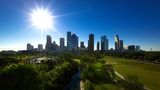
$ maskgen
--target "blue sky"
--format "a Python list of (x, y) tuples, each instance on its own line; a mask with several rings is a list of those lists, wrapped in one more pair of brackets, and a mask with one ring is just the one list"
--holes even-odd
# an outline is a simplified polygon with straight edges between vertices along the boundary
[[(52, 36), (52, 40), (56, 41), (57, 44), (59, 44), (59, 37), (66, 37), (67, 31), (70, 31), (78, 36), (79, 36), (79, 41), (84, 41), (86, 46), (88, 45), (87, 43), (90, 33), (93, 33), (95, 36), (95, 47), (97, 41), (100, 41), (100, 36), (106, 35), (109, 40), (109, 48), (114, 48), (114, 34), (118, 34), (120, 39), (124, 40), (124, 46), (129, 45), (140, 45), (142, 49), (146, 50), (150, 50), (151, 47), (154, 50), (160, 50), (160, 39), (159, 41), (160, 35), (160, 0), (0, 0), (0, 50), (21, 50), (26, 49), (26, 44), (29, 43), (33, 44), (36, 48), (39, 43), (43, 43), (45, 47), (46, 37), (47, 33)], [(28, 27), (31, 26), (30, 17), (27, 13), (29, 13), (37, 7), (35, 6), (41, 6), (45, 8), (49, 7), (49, 9), (52, 13), (52, 15), (59, 16), (60, 14), (60, 17), (54, 19), (55, 24), (53, 25), (59, 33), (58, 33), (53, 30), (44, 31), (42, 35), (41, 31), (37, 28), (33, 27)]]

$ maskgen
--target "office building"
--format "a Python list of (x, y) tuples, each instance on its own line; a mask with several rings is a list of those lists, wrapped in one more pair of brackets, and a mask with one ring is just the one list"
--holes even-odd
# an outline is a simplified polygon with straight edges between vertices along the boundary
[(130, 46), (125, 46), (125, 50), (131, 51), (135, 51), (135, 45), (128, 45)]
[(64, 38), (60, 38), (60, 50), (63, 51), (64, 51), (65, 47), (64, 45), (65, 43)]
[(53, 47), (52, 40), (51, 41), (51, 37), (52, 36), (48, 35), (47, 36), (46, 49), (48, 51), (52, 51)]
[(101, 51), (104, 51), (108, 50), (108, 38), (107, 40), (106, 36), (101, 36)]
[(43, 45), (42, 44), (38, 44), (38, 51), (42, 52), (43, 50)]
[(57, 49), (58, 47), (58, 46), (54, 40), (52, 44), (52, 49), (53, 51)]
[(71, 32), (67, 32), (67, 51), (71, 51), (72, 50), (71, 47)]
[(89, 36), (88, 45), (88, 51), (93, 52), (94, 50), (94, 34), (90, 34)]
[(97, 51), (99, 51), (99, 42), (97, 42)]
[(116, 33), (115, 38), (115, 49), (116, 51), (119, 50), (119, 37)]
[(77, 34), (72, 34), (71, 36), (71, 32), (67, 32), (67, 51), (78, 51), (78, 36), (75, 35)]
[(74, 35), (73, 33), (71, 40), (71, 50), (74, 51), (78, 51), (78, 38), (75, 33)]
[(136, 46), (136, 51), (140, 51), (140, 46)]
[(34, 48), (33, 47), (29, 42), (27, 45), (27, 50), (33, 50)]
[(85, 42), (80, 42), (80, 48), (85, 48), (84, 43)]
[(123, 50), (123, 40), (119, 40), (119, 50)]

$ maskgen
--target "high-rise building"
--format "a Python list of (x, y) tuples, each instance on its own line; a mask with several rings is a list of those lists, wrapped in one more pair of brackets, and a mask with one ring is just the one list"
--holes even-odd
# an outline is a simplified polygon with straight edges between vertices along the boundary
[(119, 40), (119, 50), (123, 50), (123, 40)]
[(33, 46), (29, 43), (27, 45), (27, 50), (33, 50)]
[(38, 44), (38, 51), (41, 51), (39, 52), (43, 51), (43, 45), (42, 44)]
[(85, 48), (84, 43), (85, 42), (80, 42), (80, 48)]
[(136, 51), (140, 51), (140, 46), (136, 46)]
[(97, 42), (97, 51), (99, 51), (99, 42)]
[(72, 34), (71, 36), (71, 32), (67, 32), (67, 50), (70, 51), (77, 51), (78, 49), (78, 36), (75, 35), (77, 34)]
[(104, 51), (108, 50), (108, 45), (109, 47), (108, 42), (108, 38), (107, 40), (106, 36), (102, 36), (101, 39), (101, 51)]
[(52, 48), (52, 50), (56, 50), (58, 47), (58, 46), (55, 41), (53, 41)]
[(119, 38), (117, 34), (115, 36), (115, 50), (119, 50)]
[(131, 51), (135, 51), (135, 45), (128, 45), (130, 46), (126, 46), (125, 49), (126, 50)]
[(46, 50), (51, 51), (53, 49), (53, 45), (51, 41), (51, 36), (49, 35), (47, 35), (47, 39), (46, 46)]
[(88, 45), (88, 51), (94, 52), (92, 51), (94, 51), (94, 34), (90, 34), (89, 36)]
[(73, 50), (71, 48), (71, 32), (67, 32), (67, 50), (69, 51)]
[(60, 38), (60, 50), (63, 51), (64, 51), (65, 46), (64, 45), (65, 43), (64, 38)]
[(71, 45), (72, 51), (78, 51), (78, 38), (75, 33), (74, 35), (73, 33), (71, 40)]

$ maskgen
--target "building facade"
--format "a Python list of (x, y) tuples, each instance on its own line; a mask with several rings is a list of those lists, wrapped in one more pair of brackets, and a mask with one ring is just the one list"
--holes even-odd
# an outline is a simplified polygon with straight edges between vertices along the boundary
[(78, 51), (78, 36), (75, 35), (77, 34), (72, 34), (71, 36), (71, 32), (67, 32), (67, 51)]
[(38, 44), (38, 51), (42, 52), (43, 50), (43, 45), (42, 44)]
[(51, 36), (49, 35), (47, 35), (47, 38), (46, 47), (45, 47), (47, 51), (52, 51), (53, 47), (52, 40), (51, 41)]
[(60, 38), (60, 50), (63, 51), (64, 51), (65, 47), (65, 44), (64, 46), (65, 42), (64, 38)]
[(108, 40), (106, 36), (101, 36), (101, 51), (104, 51), (108, 50), (108, 45), (109, 47), (108, 43)]
[(99, 42), (97, 42), (97, 51), (101, 50), (99, 48)]
[(123, 50), (123, 40), (119, 40), (119, 50)]
[(115, 49), (116, 51), (119, 50), (119, 37), (116, 33), (115, 38)]
[(136, 51), (140, 51), (140, 46), (136, 46)]
[(29, 42), (27, 45), (27, 50), (33, 50), (34, 48)]
[(93, 52), (94, 52), (94, 34), (90, 34), (89, 36), (88, 45), (88, 51)]

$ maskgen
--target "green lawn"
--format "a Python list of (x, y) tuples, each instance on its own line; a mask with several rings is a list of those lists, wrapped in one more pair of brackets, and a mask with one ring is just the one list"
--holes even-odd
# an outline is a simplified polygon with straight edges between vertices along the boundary
[(119, 90), (119, 88), (118, 87), (111, 84), (102, 84), (100, 85), (96, 85), (95, 90)]
[(106, 57), (104, 58), (107, 62), (108, 63), (109, 63), (113, 65), (115, 70), (125, 77), (126, 77), (127, 74), (133, 74), (139, 77), (140, 83), (141, 81), (144, 85), (146, 87), (153, 90), (159, 90), (160, 88), (160, 66), (159, 64), (145, 63), (144, 63), (140, 61), (126, 59), (118, 58)]

